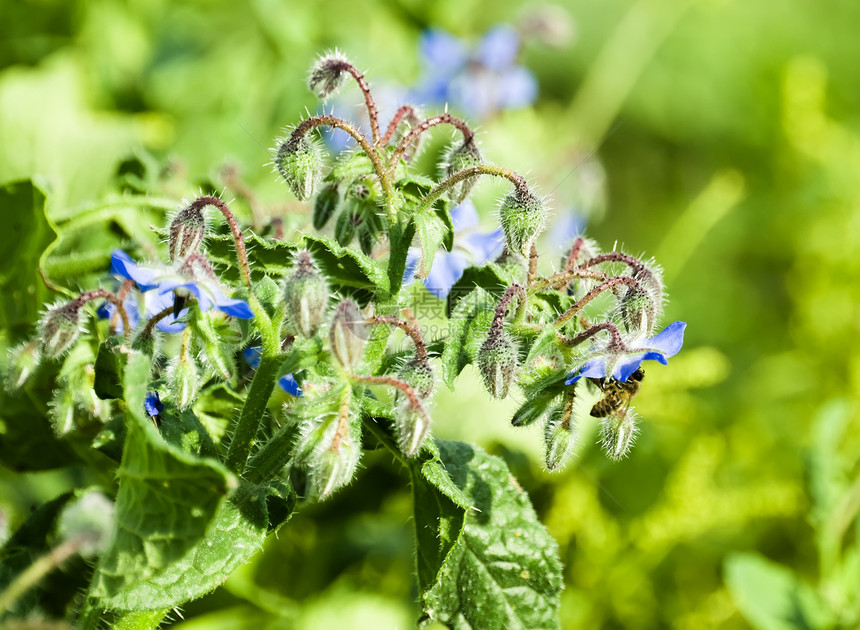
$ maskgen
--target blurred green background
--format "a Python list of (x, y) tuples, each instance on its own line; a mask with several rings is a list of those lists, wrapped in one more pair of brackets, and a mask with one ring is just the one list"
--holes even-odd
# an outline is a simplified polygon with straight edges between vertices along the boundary
[[(419, 37), (427, 28), (441, 28), (473, 44), (498, 23), (516, 26), (523, 37), (519, 61), (535, 74), (539, 88), (536, 104), (476, 120), (486, 159), (526, 173), (551, 199), (560, 218), (574, 210), (587, 221), (587, 233), (606, 247), (656, 256), (671, 296), (664, 321), (688, 321), (686, 348), (665, 368), (650, 370), (637, 407), (643, 419), (641, 438), (628, 459), (610, 464), (595, 444), (594, 428), (585, 425), (576, 463), (557, 475), (544, 472), (539, 430), (516, 430), (505, 421), (517, 401), (492, 402), (467, 370), (456, 394), (440, 390), (434, 413), (436, 436), (477, 442), (506, 459), (561, 548), (566, 580), (562, 611), (564, 628), (744, 628), (857, 627), (860, 622), (860, 415), (860, 63), (860, 5), (853, 0), (758, 2), (735, 0), (571, 0), (553, 5), (496, 0), (292, 2), (288, 1), (2, 0), (0, 9), (0, 183), (33, 176), (47, 193), (48, 215), (63, 236), (54, 253), (83, 247), (107, 250), (133, 237), (153, 248), (164, 215), (118, 204), (73, 229), (69, 220), (101, 199), (136, 185), (169, 204), (214, 187), (247, 211), (285, 217), (289, 228), (306, 226), (304, 210), (272, 176), (267, 149), (282, 129), (318, 107), (303, 80), (318, 53), (337, 46), (378, 86), (413, 86), (421, 76)], [(175, 628), (404, 628), (416, 620), (407, 477), (386, 458), (370, 454), (356, 483), (329, 502), (303, 510), (221, 589), (173, 616)], [(2, 470), (0, 496), (6, 525), (13, 529), (35, 505), (76, 484), (75, 471), (18, 474)], [(485, 224), (492, 226), (495, 199), (503, 189), (486, 182), (475, 196)], [(2, 300), (36, 309), (44, 289), (31, 295), (5, 294)], [(4, 346), (28, 332), (7, 317)], [(21, 272), (9, 258), (0, 263), (0, 280)], [(142, 163), (158, 174), (150, 190), (138, 170)], [(547, 270), (561, 248), (547, 237)], [(0, 220), (13, 223), (8, 208), (0, 208)], [(88, 284), (70, 273), (65, 285)], [(361, 101), (351, 87), (344, 98)]]

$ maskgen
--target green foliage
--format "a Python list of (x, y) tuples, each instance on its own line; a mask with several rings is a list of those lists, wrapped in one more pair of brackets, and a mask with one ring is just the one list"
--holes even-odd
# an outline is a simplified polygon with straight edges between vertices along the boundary
[(557, 557), (557, 544), (539, 522), (526, 494), (513, 481), (503, 461), (467, 444), (437, 441), (429, 456), (413, 463), (411, 467), (415, 508), (415, 525), (418, 538), (418, 579), (426, 622), (439, 621), (452, 628), (559, 628), (557, 612), (562, 584), (561, 567)]

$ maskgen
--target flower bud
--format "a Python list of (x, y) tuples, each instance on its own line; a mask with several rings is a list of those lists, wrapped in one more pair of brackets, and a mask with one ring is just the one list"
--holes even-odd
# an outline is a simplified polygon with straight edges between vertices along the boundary
[(311, 500), (322, 500), (331, 495), (334, 491), (350, 482), (354, 475), (361, 453), (361, 430), (360, 417), (350, 410), (348, 394), (341, 402), (337, 411), (318, 409), (319, 414), (303, 420), (299, 428), (299, 435), (295, 447), (294, 463), (296, 467), (306, 471), (306, 480), (305, 497)]
[(195, 202), (182, 210), (172, 219), (169, 229), (169, 258), (171, 262), (182, 260), (190, 254), (199, 252), (206, 232), (205, 218), (201, 207)]
[(422, 361), (416, 358), (403, 365), (399, 372), (397, 378), (410, 386), (415, 392), (418, 397), (423, 400), (430, 397), (434, 389), (434, 375), (432, 369), (426, 360)]
[(319, 142), (309, 139), (306, 134), (298, 135), (295, 131), (290, 137), (282, 140), (276, 150), (274, 162), (276, 170), (288, 185), (298, 200), (305, 201), (312, 196), (319, 182), (323, 165), (322, 152)]
[(518, 358), (516, 347), (504, 333), (501, 328), (493, 328), (478, 353), (478, 366), (483, 378), (487, 391), (496, 398), (502, 399), (506, 397), (517, 368)]
[(55, 306), (44, 314), (39, 325), (40, 350), (42, 355), (51, 359), (57, 358), (66, 352), (77, 340), (80, 334), (83, 323), (84, 312), (82, 308), (83, 303), (76, 299), (68, 303)]
[(199, 389), (197, 364), (192, 357), (185, 353), (181, 353), (171, 361), (168, 368), (168, 378), (170, 386), (174, 394), (177, 407), (182, 410), (187, 409), (195, 399)]
[(294, 331), (305, 337), (310, 337), (316, 334), (325, 316), (329, 299), (329, 289), (325, 280), (318, 271), (312, 256), (308, 251), (299, 251), (296, 255), (293, 271), (286, 281), (284, 290), (285, 302), (287, 309), (287, 321)]
[(23, 386), (38, 366), (40, 358), (38, 350), (38, 343), (35, 341), (30, 341), (22, 344), (10, 350), (9, 355), (7, 378), (6, 380), (10, 389), (17, 389)]
[[(443, 171), (445, 177), (449, 177), (465, 169), (482, 164), (482, 158), (476, 144), (473, 136), (461, 142), (454, 142), (447, 147), (443, 159)], [(468, 196), (478, 179), (477, 175), (462, 180), (449, 189), (449, 195), (451, 200), (455, 205), (463, 202)]]
[(429, 434), (430, 418), (426, 411), (419, 401), (410, 399), (404, 396), (400, 400), (395, 410), (394, 420), (400, 449), (408, 458), (414, 455), (421, 447)]
[(643, 332), (650, 335), (653, 329), (657, 315), (657, 309), (653, 299), (644, 289), (629, 288), (620, 301), (619, 311), (627, 332)]
[(531, 245), (536, 237), (544, 228), (547, 215), (547, 210), (544, 204), (529, 191), (517, 188), (516, 190), (505, 197), (499, 209), (501, 225), (505, 236), (507, 246), (510, 250), (527, 256)]
[(362, 357), (367, 336), (367, 332), (363, 317), (356, 303), (350, 299), (345, 299), (338, 306), (332, 324), (329, 337), (332, 352), (341, 364), (348, 369), (355, 369)]
[(77, 541), (79, 545), (79, 554), (85, 557), (96, 555), (105, 550), (110, 540), (113, 531), (115, 510), (114, 505), (105, 495), (98, 491), (90, 491), (73, 501), (64, 509), (59, 518), (58, 525), (60, 534), (66, 541)]
[(338, 184), (330, 182), (323, 185), (316, 197), (314, 201), (313, 218), (313, 225), (315, 229), (320, 230), (326, 225), (340, 204), (340, 196)]
[(342, 87), (351, 64), (344, 55), (336, 51), (322, 56), (312, 67), (308, 79), (309, 89), (319, 98), (324, 100), (331, 96)]
[(341, 246), (348, 247), (355, 236), (357, 228), (362, 222), (362, 218), (356, 208), (347, 205), (340, 213), (336, 221), (334, 232), (335, 239)]
[(573, 422), (573, 396), (569, 395), (564, 402), (552, 411), (545, 425), (546, 467), (552, 471), (559, 469), (573, 456), (577, 436)]
[(601, 444), (607, 456), (614, 460), (618, 460), (627, 455), (633, 443), (638, 430), (635, 420), (635, 414), (631, 408), (626, 407), (619, 410), (614, 414), (603, 418), (601, 422)]

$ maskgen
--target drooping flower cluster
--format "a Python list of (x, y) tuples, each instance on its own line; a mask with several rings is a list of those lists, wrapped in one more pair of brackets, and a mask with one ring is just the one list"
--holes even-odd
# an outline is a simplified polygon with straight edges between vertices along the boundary
[[(110, 401), (124, 396), (121, 372), (129, 355), (144, 353), (152, 362), (142, 410), (166, 436), (194, 428), (197, 437), (185, 441), (253, 483), (278, 475), (307, 499), (324, 499), (352, 480), (369, 437), (408, 458), (422, 452), (431, 433), (431, 404), (438, 381), (451, 387), (465, 365), (476, 365), (491, 396), (503, 399), (520, 388), (526, 399), (513, 417), (515, 426), (544, 422), (547, 468), (558, 469), (573, 455), (577, 424), (588, 415), (600, 419), (604, 450), (615, 459), (627, 453), (637, 429), (631, 404), (644, 379), (643, 361), (664, 363), (681, 349), (685, 324), (677, 321), (655, 335), (663, 311), (664, 289), (656, 265), (616, 251), (604, 253), (580, 235), (568, 240), (565, 262), (555, 271), (536, 245), (550, 215), (545, 202), (522, 176), (506, 168), (486, 163), (470, 125), (448, 112), (422, 120), (413, 105), (401, 106), (386, 129), (380, 128), (377, 106), (363, 75), (340, 53), (321, 57), (310, 72), (309, 87), (322, 98), (329, 98), (347, 79), (355, 80), (364, 95), (369, 124), (368, 134), (330, 113), (308, 118), (279, 138), (272, 152), (274, 168), (296, 198), (307, 203), (312, 224), (322, 235), (299, 234), (276, 240), (245, 234), (225, 202), (215, 196), (202, 196), (185, 205), (169, 222), (165, 263), (142, 263), (118, 249), (112, 252), (110, 270), (120, 284), (116, 292), (97, 288), (47, 310), (35, 341), (15, 349), (13, 384), (22, 386), (43, 358), (65, 360), (67, 378), (89, 379), (94, 400), (56, 401), (66, 432), (75, 430), (74, 405), (90, 404), (100, 422), (110, 417)], [(512, 31), (494, 30), (474, 52), (455, 46), (440, 33), (429, 33), (424, 44), (438, 77), (445, 73), (449, 99), (461, 88), (465, 110), (477, 111), (531, 102), (534, 81), (514, 63), (518, 43)], [(406, 296), (416, 288), (421, 281), (448, 314), (448, 334), (440, 344), (427, 345)], [(512, 186), (497, 208), (499, 227), (481, 231), (478, 211), (469, 196), (481, 177), (499, 177)], [(423, 135), (444, 124), (457, 132), (430, 175), (419, 172), (410, 159)], [(359, 147), (327, 164), (315, 131), (322, 127), (341, 129)], [(213, 208), (225, 217), (230, 237), (211, 234), (205, 212)], [(86, 333), (86, 303), (100, 302), (101, 329)], [(492, 104), (467, 91), (484, 89), (493, 79)]]

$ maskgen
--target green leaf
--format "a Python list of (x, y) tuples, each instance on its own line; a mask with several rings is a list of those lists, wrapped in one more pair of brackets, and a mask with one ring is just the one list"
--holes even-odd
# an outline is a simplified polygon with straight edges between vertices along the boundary
[(118, 350), (115, 338), (111, 338), (100, 344), (94, 365), (94, 383), (93, 388), (97, 396), (104, 400), (122, 398), (123, 394), (122, 377), (128, 356)]
[(416, 278), (422, 279), (427, 277), (437, 251), (442, 246), (449, 229), (442, 220), (433, 213), (423, 213), (413, 217), (422, 253), (421, 258), (416, 274)]
[(453, 285), (447, 299), (447, 313), (450, 317), (459, 301), (478, 287), (483, 288), (488, 294), (500, 296), (511, 283), (510, 280), (496, 264), (488, 264), (480, 267), (468, 267), (461, 278)]
[[(297, 249), (297, 244), (284, 241), (267, 240), (255, 234), (245, 234), (245, 242), (249, 265), (255, 277), (265, 275), (279, 277), (288, 273), (293, 263), (293, 257)], [(237, 282), (241, 280), (234, 240), (231, 235), (219, 235), (206, 238), (206, 253), (210, 260), (217, 263), (223, 269), (224, 279), (233, 282)]]
[(419, 584), (422, 591), (425, 624), (435, 620), (452, 628), (472, 629), (519, 628), (532, 630), (559, 627), (558, 612), (563, 584), (557, 545), (538, 520), (526, 494), (516, 484), (502, 460), (470, 445), (436, 440), (437, 455), (432, 447), (424, 451), (426, 460), (411, 461), (416, 504), (415, 515)]
[(304, 244), (313, 255), (325, 275), (351, 293), (359, 303), (364, 304), (374, 295), (387, 295), (390, 287), (386, 271), (377, 263), (369, 257), (355, 251), (342, 247), (329, 238), (304, 235)]
[(142, 354), (134, 353), (129, 358), (124, 377), (127, 435), (121, 464), (117, 474), (119, 485), (116, 502), (116, 527), (112, 541), (99, 563), (93, 582), (91, 594), (101, 598), (108, 607), (143, 582), (169, 569), (202, 539), (220, 507), (233, 480), (224, 467), (214, 460), (203, 460), (187, 454), (180, 449), (164, 442), (153, 423), (144, 413), (144, 401), (149, 380), (150, 360)]
[(303, 369), (317, 365), (320, 361), (320, 355), (323, 351), (323, 346), (322, 339), (318, 336), (310, 338), (297, 338), (293, 343), (278, 371), (280, 375), (297, 372)]
[(223, 583), (232, 572), (260, 549), (269, 531), (277, 529), (291, 514), (296, 500), (292, 494), (274, 487), (243, 485), (234, 497), (222, 502), (214, 519), (205, 536), (167, 567), (151, 576), (100, 600), (101, 605), (119, 610), (154, 610), (178, 606), (204, 595)]
[(472, 361), (476, 350), (475, 345), (479, 347), (483, 340), (478, 338), (484, 333), (491, 323), (496, 301), (492, 296), (482, 289), (478, 288), (473, 290), (468, 296), (458, 302), (454, 312), (449, 316), (448, 331), (443, 352), (441, 357), (443, 382), (453, 391), (453, 382), (465, 366)]
[(755, 553), (738, 553), (728, 556), (724, 566), (725, 581), (735, 602), (749, 623), (758, 630), (779, 630), (830, 628), (833, 622), (818, 595), (807, 585), (800, 581), (792, 571)]
[(0, 290), (4, 296), (0, 303), (0, 327), (12, 331), (12, 339), (16, 340), (28, 333), (31, 327), (38, 319), (39, 311), (47, 298), (48, 292), (38, 274), (39, 262), (43, 252), (57, 235), (45, 215), (45, 194), (29, 180), (8, 183), (0, 187), (0, 212), (4, 218), (4, 225), (0, 233), (0, 249), (3, 253), (3, 264), (0, 268)]

